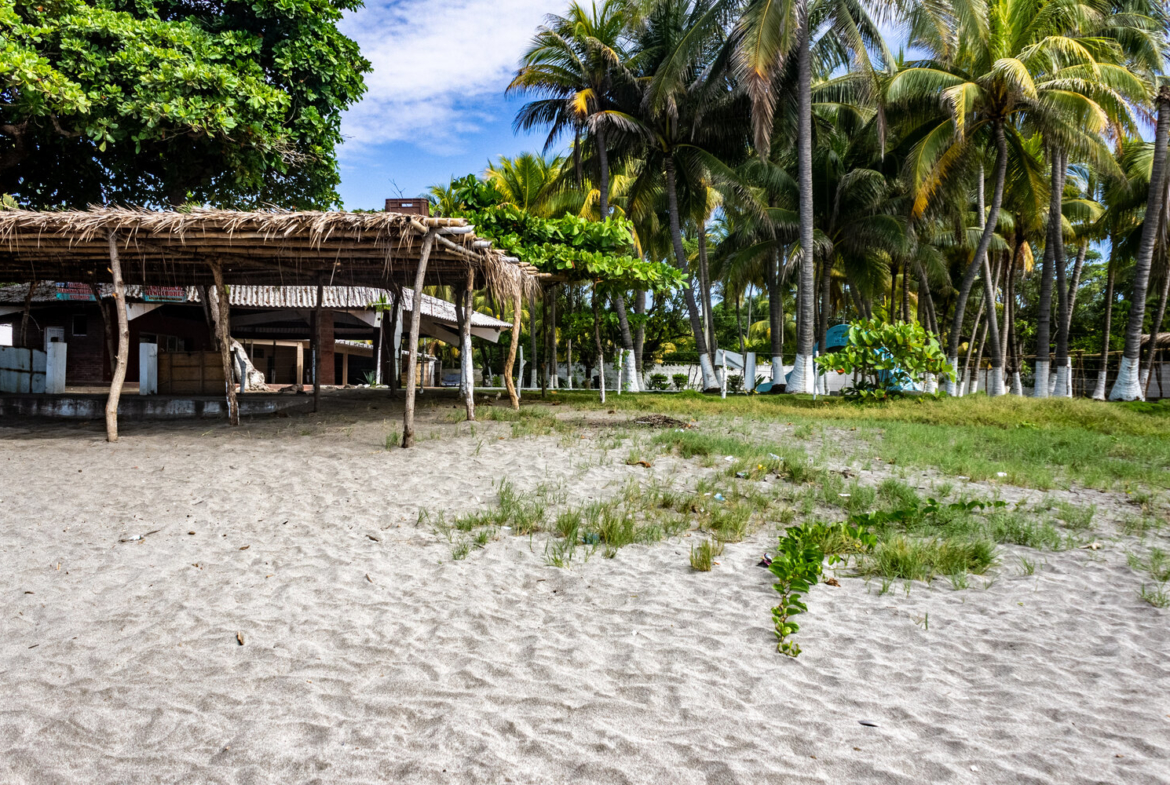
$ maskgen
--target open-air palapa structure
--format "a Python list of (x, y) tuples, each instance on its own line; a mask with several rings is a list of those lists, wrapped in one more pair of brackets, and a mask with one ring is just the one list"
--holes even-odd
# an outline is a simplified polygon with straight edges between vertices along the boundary
[[(109, 441), (117, 441), (117, 410), (129, 353), (124, 286), (206, 286), (216, 293), (216, 328), (223, 361), (228, 412), (233, 425), (239, 422), (231, 369), (228, 298), (217, 295), (233, 284), (316, 285), (319, 310), (324, 286), (374, 286), (398, 291), (405, 285), (420, 293), (425, 286), (448, 285), (461, 292), (461, 347), (466, 379), (470, 380), (470, 317), (474, 291), (485, 288), (520, 311), (522, 298), (540, 292), (538, 270), (491, 247), (490, 241), (479, 239), (465, 220), (389, 213), (193, 210), (178, 213), (102, 206), (85, 211), (42, 212), (17, 210), (0, 211), (0, 281), (54, 280), (112, 284), (117, 302), (116, 361), (105, 414)], [(413, 446), (415, 372), (421, 313), (416, 307), (410, 317), (403, 447)], [(504, 375), (513, 407), (519, 402), (511, 377), (519, 337), (520, 319), (513, 319), (512, 338)], [(469, 380), (464, 393), (469, 419), (474, 419), (474, 393)], [(314, 406), (320, 398), (319, 372), (314, 385)]]

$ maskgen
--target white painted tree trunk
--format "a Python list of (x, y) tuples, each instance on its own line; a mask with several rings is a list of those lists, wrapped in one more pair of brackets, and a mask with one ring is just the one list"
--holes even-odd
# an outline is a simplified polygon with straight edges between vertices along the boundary
[(814, 392), (815, 376), (813, 365), (813, 359), (811, 355), (807, 356), (797, 354), (795, 359), (791, 378), (787, 391), (793, 393), (803, 393), (810, 394)]
[(1002, 368), (993, 368), (988, 371), (987, 386), (987, 395), (990, 397), (998, 397), (1004, 395), (1004, 382), (1002, 372)]
[(782, 356), (778, 355), (774, 355), (771, 360), (772, 370), (772, 384), (774, 390), (776, 385), (783, 383), (785, 377)]
[(642, 392), (640, 381), (638, 378), (636, 366), (636, 359), (633, 351), (623, 350), (625, 354), (624, 362), (625, 368), (625, 374), (628, 380), (628, 385), (627, 390), (630, 392)]
[(1106, 399), (1107, 373), (1107, 369), (1103, 369), (1099, 370), (1095, 387), (1091, 397), (1095, 400), (1100, 400), (1102, 401)]
[(957, 356), (953, 356), (947, 359), (953, 371), (953, 378), (947, 378), (944, 383), (944, 389), (947, 394), (951, 396), (955, 396), (959, 395), (959, 388), (956, 380), (959, 378), (959, 361)]
[(1023, 395), (1021, 375), (1017, 370), (1012, 375), (1011, 394), (1019, 396)]
[(719, 379), (709, 355), (705, 353), (700, 353), (700, 367), (702, 379), (703, 390), (712, 390), (721, 388)]
[(1055, 384), (1053, 393), (1053, 397), (1062, 397), (1067, 398), (1071, 397), (1071, 365), (1064, 365), (1056, 368), (1055, 379)]
[(1109, 396), (1109, 400), (1118, 401), (1126, 401), (1143, 400), (1139, 369), (1140, 359), (1132, 359), (1122, 356), (1117, 380)]
[(1049, 394), (1050, 361), (1046, 360), (1037, 360), (1035, 363), (1035, 370), (1033, 398), (1047, 398)]
[(938, 389), (938, 377), (933, 374), (928, 374), (924, 380), (924, 389), (927, 394), (935, 394)]

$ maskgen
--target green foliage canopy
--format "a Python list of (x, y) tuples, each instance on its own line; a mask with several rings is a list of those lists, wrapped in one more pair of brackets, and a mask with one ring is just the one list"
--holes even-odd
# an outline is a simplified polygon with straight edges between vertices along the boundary
[(659, 262), (646, 261), (628, 253), (634, 248), (631, 222), (619, 217), (610, 217), (598, 223), (572, 214), (550, 219), (536, 216), (520, 207), (506, 202), (492, 183), (469, 175), (452, 183), (451, 194), (457, 203), (452, 212), (474, 224), (478, 236), (491, 239), (496, 247), (548, 273), (561, 274), (573, 280), (602, 282), (619, 287), (656, 291), (672, 290), (682, 284), (682, 274), (672, 266)]
[(327, 207), (338, 203), (335, 145), (340, 142), (340, 113), (364, 94), (363, 74), (371, 68), (353, 43), (335, 29), (342, 11), (360, 6), (358, 0), (225, 0), (212, 4), (183, 0), (0, 0), (0, 188), (35, 206), (83, 206), (87, 203), (116, 201), (151, 204), (177, 204), (191, 200), (222, 206), (246, 207), (269, 202), (291, 207)]
[(953, 380), (953, 372), (935, 337), (918, 324), (906, 322), (886, 323), (876, 319), (858, 321), (850, 326), (848, 344), (838, 351), (820, 356), (816, 361), (822, 372), (856, 373), (858, 377), (856, 385), (850, 392), (855, 396), (884, 398), (892, 391), (898, 391), (912, 383), (922, 381), (926, 376), (940, 374)]

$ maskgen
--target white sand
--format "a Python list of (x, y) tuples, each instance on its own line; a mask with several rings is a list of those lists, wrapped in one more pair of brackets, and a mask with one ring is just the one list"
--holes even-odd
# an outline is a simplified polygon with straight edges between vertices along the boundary
[[(415, 522), (419, 507), (458, 513), (492, 500), (492, 480), (505, 476), (524, 489), (543, 481), (563, 482), (572, 501), (609, 494), (648, 470), (624, 465), (625, 451), (599, 453), (600, 431), (577, 444), (561, 437), (506, 440), (507, 424), (454, 425), (440, 421), (450, 410), (426, 411), (423, 432), (442, 433), (410, 453), (380, 447), (397, 420), (362, 406), (362, 412), (256, 423), (232, 433), (222, 425), (125, 426), (123, 443), (107, 446), (93, 426), (0, 427), (0, 783), (274, 782), (991, 783), (1170, 783), (1170, 615), (1140, 601), (1120, 543), (1103, 536), (1104, 549), (1041, 554), (1035, 576), (1023, 577), (1009, 548), (989, 589), (975, 576), (968, 591), (952, 591), (945, 581), (887, 592), (854, 577), (812, 591), (797, 661), (776, 654), (769, 613), (775, 595), (757, 559), (774, 541), (771, 527), (725, 551), (713, 573), (693, 573), (687, 565), (688, 538), (630, 548), (567, 570), (545, 566), (541, 538), (510, 537), (453, 562), (449, 545)], [(703, 471), (693, 462), (660, 458), (652, 472), (683, 481)], [(159, 529), (140, 542), (118, 540)]]

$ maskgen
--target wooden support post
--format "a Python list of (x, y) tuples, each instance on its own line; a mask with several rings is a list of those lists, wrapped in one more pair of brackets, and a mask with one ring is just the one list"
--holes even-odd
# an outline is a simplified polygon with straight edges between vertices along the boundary
[(126, 373), (129, 349), (129, 336), (126, 307), (125, 291), (117, 246), (117, 235), (115, 231), (111, 231), (108, 236), (110, 264), (114, 287), (114, 305), (116, 312), (118, 327), (118, 341), (112, 381), (106, 406), (105, 414), (108, 442), (118, 442), (118, 430), (117, 413), (120, 396)]
[(317, 287), (317, 296), (313, 319), (313, 344), (312, 351), (313, 373), (313, 413), (319, 412), (319, 407), (321, 384), (321, 358), (322, 352), (321, 337), (321, 331), (323, 296), (323, 285), (319, 283)]
[(27, 338), (28, 323), (30, 317), (31, 305), (38, 282), (35, 279), (29, 282), (29, 288), (26, 295), (21, 318), (19, 339), (17, 345), (23, 348), (33, 348), (28, 345)]
[(400, 381), (401, 341), (401, 333), (399, 325), (402, 301), (402, 288), (395, 284), (393, 294), (393, 303), (391, 313), (389, 352), (389, 389), (392, 396), (396, 394)]
[(113, 335), (113, 330), (108, 313), (102, 301), (100, 289), (97, 284), (91, 282), (90, 287), (96, 302), (102, 319), (104, 332), (111, 370), (112, 373), (117, 350)]
[(349, 353), (348, 346), (343, 345), (342, 350), (343, 367), (342, 372), (341, 386), (343, 387), (348, 386), (349, 370)]
[[(504, 378), (512, 408), (515, 410), (519, 410), (519, 397), (517, 393), (516, 385), (513, 381), (512, 374), (514, 363), (516, 359), (520, 339), (522, 316), (522, 293), (519, 287), (514, 296), (514, 310), (510, 344), (504, 370)], [(521, 377), (518, 382), (522, 387), (523, 381)]]
[(425, 234), (414, 282), (413, 301), (408, 342), (408, 360), (402, 448), (411, 448), (414, 444), (414, 417), (419, 334), (421, 322), (421, 308), (427, 263), (437, 235), (434, 229)]
[(210, 264), (215, 284), (218, 314), (216, 321), (217, 335), (225, 378), (226, 399), (230, 425), (239, 426), (239, 410), (235, 386), (232, 379), (233, 371), (230, 330), (230, 308), (229, 297), (224, 282), (221, 262), (215, 261)]
[(474, 307), (474, 271), (469, 269), (466, 279), (466, 285), (462, 296), (463, 300), (461, 332), (461, 346), (460, 357), (464, 380), (464, 390), (466, 418), (469, 422), (475, 420), (474, 386), (474, 372), (471, 335), (471, 320)]
[(303, 343), (298, 341), (296, 347), (296, 368), (295, 389), (299, 392), (303, 392), (304, 388), (304, 350)]

